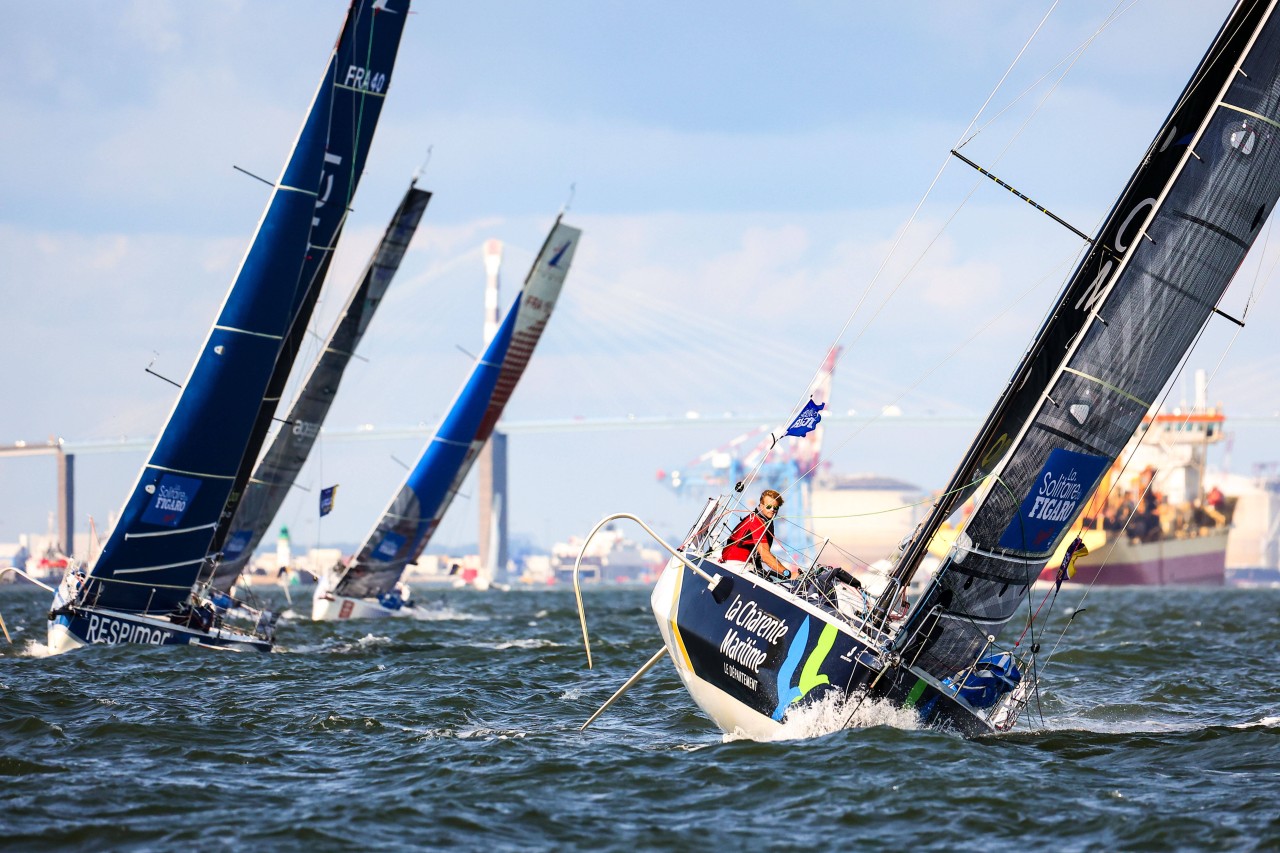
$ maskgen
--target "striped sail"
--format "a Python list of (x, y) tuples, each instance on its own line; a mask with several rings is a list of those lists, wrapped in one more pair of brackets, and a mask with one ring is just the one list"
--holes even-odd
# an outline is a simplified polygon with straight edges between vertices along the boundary
[(429, 444), (354, 558), (342, 572), (333, 592), (350, 597), (375, 597), (393, 590), (407, 564), (418, 559), (494, 428), (527, 365), (553, 311), (570, 266), (581, 231), (556, 221), (513, 305)]

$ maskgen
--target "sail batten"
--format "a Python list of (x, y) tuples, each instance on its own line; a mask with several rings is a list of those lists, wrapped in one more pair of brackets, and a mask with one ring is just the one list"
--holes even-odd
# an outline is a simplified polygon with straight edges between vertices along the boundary
[(166, 571), (171, 569), (201, 564), (203, 560), (196, 560), (160, 565), (140, 567), (119, 570), (115, 573), (118, 575), (137, 574), (158, 571)]
[(270, 340), (283, 340), (284, 336), (280, 334), (276, 334), (265, 332), (261, 332), (250, 329), (219, 325), (215, 327), (218, 331), (223, 331), (235, 334), (239, 334), (263, 338)]
[(216, 522), (195, 527), (186, 528), (169, 531), (162, 531), (131, 533), (126, 534), (125, 539), (142, 539), (146, 538), (182, 535), (209, 530), (216, 526)]

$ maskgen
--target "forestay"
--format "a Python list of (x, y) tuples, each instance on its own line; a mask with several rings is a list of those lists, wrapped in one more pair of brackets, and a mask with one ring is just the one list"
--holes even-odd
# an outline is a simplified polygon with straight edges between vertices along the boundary
[(350, 564), (343, 571), (334, 591), (341, 595), (359, 598), (380, 596), (393, 590), (405, 566), (420, 556), (501, 415), (536, 346), (553, 311), (571, 263), (581, 231), (556, 221), (513, 305), (429, 444)]
[(1275, 2), (1239, 2), (1154, 141), (963, 462), (938, 505), (904, 552), (894, 576), (906, 584), (938, 526), (970, 492), (964, 488), (990, 474), (956, 543), (898, 635), (903, 659), (940, 679), (966, 669), (1017, 612), (1027, 590), (1076, 519), (1102, 473), (1111, 465), (1194, 343), (1280, 195), (1280, 29), (1273, 17)]

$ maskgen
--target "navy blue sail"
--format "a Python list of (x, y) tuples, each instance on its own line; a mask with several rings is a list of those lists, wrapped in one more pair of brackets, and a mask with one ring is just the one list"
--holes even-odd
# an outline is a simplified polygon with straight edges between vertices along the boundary
[(389, 87), (403, 29), (409, 10), (410, 0), (353, 0), (333, 55), (328, 83), (332, 99), (324, 163), (308, 249), (298, 281), (294, 319), (281, 348), (270, 380), (259, 400), (258, 415), (210, 547), (214, 563), (227, 543), (233, 520), (267, 436), (297, 356), (302, 347), (312, 315), (365, 165)]
[[(245, 257), (197, 359), (101, 553), (87, 572), (69, 572), (54, 598), (49, 621), (49, 646), (55, 653), (90, 643), (140, 642), (154, 644), (186, 643), (243, 648), (270, 648), (270, 614), (248, 635), (220, 628), (220, 609), (193, 599), (192, 591), (247, 455), (257, 456), (250, 446), (281, 348), (307, 295), (306, 264), (314, 257), (312, 232), (329, 202), (325, 164), (338, 91), (386, 86), (369, 72), (368, 58), (356, 52), (340, 65), (340, 44), (333, 49), (303, 126)], [(360, 15), (381, 17), (382, 2), (353, 2), (343, 31), (344, 39)], [(397, 5), (401, 20), (408, 0)]]
[(277, 433), (263, 458), (259, 461), (234, 518), (231, 534), (210, 581), (219, 591), (230, 592), (284, 501), (317, 440), (323, 422), (335, 398), (345, 370), (394, 277), (425, 210), (431, 194), (411, 184), (359, 281), (334, 325), (323, 351), (319, 354), (285, 418), (286, 426)]

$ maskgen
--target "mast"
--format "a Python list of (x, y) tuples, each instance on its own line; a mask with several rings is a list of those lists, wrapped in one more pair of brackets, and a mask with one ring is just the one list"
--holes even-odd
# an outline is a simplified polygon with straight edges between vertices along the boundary
[(1112, 465), (1196, 341), (1280, 195), (1280, 26), (1274, 18), (1275, 1), (1244, 0), (1234, 9), (1100, 231), (1094, 248), (1077, 270), (965, 458), (948, 491), (900, 560), (893, 577), (905, 584), (941, 518), (974, 488), (974, 479), (989, 478), (956, 542), (897, 635), (896, 646), (904, 661), (941, 680), (966, 669), (989, 647), (1018, 610), (1031, 584), (1081, 512), (1105, 471)]
[(1064, 352), (1082, 332), (1092, 313), (1117, 276), (1119, 264), (1134, 248), (1142, 226), (1153, 213), (1151, 204), (1173, 181), (1186, 156), (1186, 135), (1204, 122), (1225, 84), (1235, 76), (1237, 63), (1262, 20), (1269, 18), (1272, 4), (1255, 0), (1241, 0), (1227, 19), (1093, 240), (1092, 245), (1069, 281), (946, 486), (897, 561), (892, 577), (903, 587), (909, 584), (938, 528), (960, 506), (971, 497), (1008, 451), (1013, 439), (1039, 401)]

